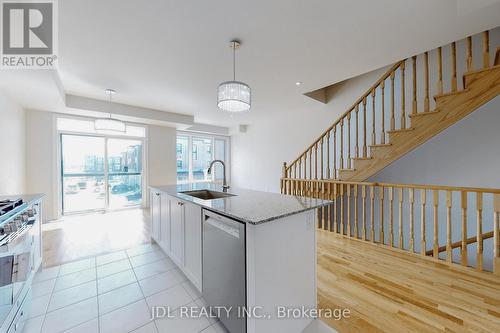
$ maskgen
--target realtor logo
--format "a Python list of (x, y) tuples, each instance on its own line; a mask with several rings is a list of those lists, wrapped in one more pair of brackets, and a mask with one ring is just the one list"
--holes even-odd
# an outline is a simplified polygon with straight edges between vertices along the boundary
[(56, 5), (55, 0), (27, 1), (13, 1), (1, 0), (2, 34), (2, 45), (1, 64), (2, 68), (27, 68), (32, 69), (37, 68), (41, 69), (54, 68), (57, 57), (55, 53), (57, 28), (56, 24)]

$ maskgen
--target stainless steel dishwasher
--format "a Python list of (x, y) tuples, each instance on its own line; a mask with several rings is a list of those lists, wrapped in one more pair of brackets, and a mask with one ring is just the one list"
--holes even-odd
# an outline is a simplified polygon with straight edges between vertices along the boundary
[(245, 224), (204, 209), (203, 238), (203, 297), (207, 305), (213, 307), (231, 307), (231, 311), (228, 317), (222, 310), (219, 318), (226, 328), (232, 333), (246, 333), (246, 318), (238, 315), (238, 309), (242, 310), (246, 305), (246, 265), (245, 242)]

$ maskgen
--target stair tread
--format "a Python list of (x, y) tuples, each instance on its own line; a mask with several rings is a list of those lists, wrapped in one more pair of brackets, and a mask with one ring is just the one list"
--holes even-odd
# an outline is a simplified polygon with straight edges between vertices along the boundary
[(347, 172), (345, 171), (349, 172), (353, 172), (357, 170), (352, 168), (351, 169), (347, 168), (340, 168), (342, 169), (338, 169), (338, 171)]
[(370, 160), (374, 158), (371, 157), (353, 157), (352, 160)]
[(370, 148), (385, 147), (392, 146), (392, 144), (390, 143), (383, 143), (385, 144), (381, 144), (369, 145)]
[(386, 132), (388, 133), (392, 133), (405, 132), (409, 132), (415, 130), (414, 126), (409, 128), (401, 129), (390, 130)]
[(440, 94), (434, 95), (434, 100), (436, 101), (438, 98), (452, 96), (463, 93), (468, 91), (467, 87), (466, 89), (459, 90), (455, 91), (452, 91)]
[(425, 112), (421, 112), (414, 114), (410, 114), (410, 117), (418, 117), (428, 115), (432, 115), (436, 114), (440, 112), (440, 110), (436, 109), (436, 110)]

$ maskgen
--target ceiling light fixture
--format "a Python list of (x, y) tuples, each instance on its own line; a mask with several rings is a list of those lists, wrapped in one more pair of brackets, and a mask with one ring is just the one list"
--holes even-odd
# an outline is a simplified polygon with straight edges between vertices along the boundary
[(110, 131), (114, 132), (125, 133), (126, 129), (126, 124), (122, 121), (117, 119), (113, 119), (111, 111), (112, 107), (112, 96), (117, 92), (112, 89), (106, 89), (106, 93), (109, 97), (109, 118), (97, 118), (94, 122), (94, 126), (95, 130), (104, 131)]
[(235, 55), (236, 49), (240, 47), (240, 41), (234, 40), (229, 43), (233, 51), (233, 80), (221, 83), (218, 87), (218, 102), (217, 104), (219, 109), (230, 112), (242, 112), (250, 110), (251, 106), (251, 90), (248, 85), (235, 79)]
[(299, 81), (295, 83), (296, 86), (300, 86), (302, 83), (303, 82)]

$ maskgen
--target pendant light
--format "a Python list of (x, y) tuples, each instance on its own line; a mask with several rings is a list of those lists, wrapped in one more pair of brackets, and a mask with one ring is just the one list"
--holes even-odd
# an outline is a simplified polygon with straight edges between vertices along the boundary
[(125, 133), (126, 129), (126, 126), (124, 122), (120, 120), (112, 118), (111, 110), (112, 106), (112, 96), (117, 92), (112, 89), (106, 89), (106, 93), (109, 97), (109, 118), (97, 118), (94, 122), (94, 126), (95, 130), (105, 131), (109, 131), (121, 133)]
[(232, 112), (242, 112), (250, 110), (251, 104), (251, 88), (246, 84), (235, 79), (235, 55), (236, 49), (240, 47), (240, 42), (236, 40), (229, 42), (233, 52), (233, 80), (221, 83), (218, 87), (218, 108), (225, 111)]

